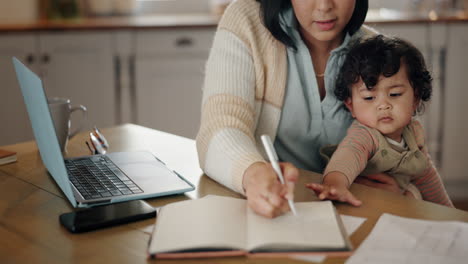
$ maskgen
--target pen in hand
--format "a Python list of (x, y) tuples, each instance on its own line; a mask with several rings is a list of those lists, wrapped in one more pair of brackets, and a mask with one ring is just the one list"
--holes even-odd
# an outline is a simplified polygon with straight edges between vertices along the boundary
[[(264, 147), (270, 162), (279, 179), (281, 183), (281, 184), (285, 184), (285, 181), (280, 167), (278, 161), (278, 157), (271, 141), (270, 137), (267, 135), (262, 135), (261, 138)], [(297, 215), (297, 213), (292, 199), (288, 199), (288, 203), (291, 210), (294, 215)]]

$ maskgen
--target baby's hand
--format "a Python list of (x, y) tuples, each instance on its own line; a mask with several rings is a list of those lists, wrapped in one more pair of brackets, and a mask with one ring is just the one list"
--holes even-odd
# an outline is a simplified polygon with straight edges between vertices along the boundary
[(363, 203), (355, 197), (349, 190), (346, 186), (340, 185), (334, 186), (336, 185), (323, 184), (313, 183), (309, 183), (305, 185), (307, 188), (312, 189), (320, 200), (328, 199), (331, 200), (335, 200), (348, 203), (355, 206), (359, 206)]

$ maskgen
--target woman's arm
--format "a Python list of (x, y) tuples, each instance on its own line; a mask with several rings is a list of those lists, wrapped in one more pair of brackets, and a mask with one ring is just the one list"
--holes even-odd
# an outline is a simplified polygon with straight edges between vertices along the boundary
[(225, 30), (219, 30), (216, 34), (209, 58), (207, 62), (203, 91), (201, 123), (200, 129), (196, 139), (200, 165), (206, 174), (227, 187), (239, 193), (245, 193), (242, 184), (242, 178), (245, 171), (252, 163), (265, 161), (256, 147), (254, 135), (255, 128), (255, 71), (248, 47), (234, 34)]
[[(255, 135), (257, 117), (255, 96), (256, 88), (256, 78), (253, 60), (247, 45), (233, 33), (225, 30), (219, 30), (216, 35), (212, 49), (207, 63), (203, 95), (201, 126), (196, 141), (200, 165), (206, 174), (220, 183), (235, 191), (246, 195), (250, 207), (259, 214), (268, 217), (275, 217), (289, 210), (286, 200), (286, 195), (292, 195), (294, 188), (281, 185), (270, 165), (266, 163), (258, 150)], [(291, 164), (282, 164), (285, 179), (290, 182), (296, 182), (299, 173), (297, 169)]]

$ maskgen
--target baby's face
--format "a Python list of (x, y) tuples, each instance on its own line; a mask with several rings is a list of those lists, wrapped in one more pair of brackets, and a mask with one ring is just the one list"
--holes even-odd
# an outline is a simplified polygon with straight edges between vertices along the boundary
[(352, 114), (358, 121), (369, 127), (376, 129), (386, 136), (399, 142), (401, 141), (402, 132), (404, 127), (410, 123), (413, 114), (416, 109), (418, 102), (414, 94), (414, 90), (409, 81), (407, 75), (406, 66), (403, 62), (398, 72), (392, 76), (388, 78), (381, 75), (377, 84), (372, 90), (368, 90), (362, 80), (353, 85), (352, 90), (352, 97), (347, 99), (345, 103)]

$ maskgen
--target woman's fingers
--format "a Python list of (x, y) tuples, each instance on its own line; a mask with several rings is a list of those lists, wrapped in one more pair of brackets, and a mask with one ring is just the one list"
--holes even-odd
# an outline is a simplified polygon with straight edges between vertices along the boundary
[(265, 217), (272, 218), (278, 215), (278, 210), (276, 210), (274, 206), (269, 202), (267, 197), (258, 197), (255, 199), (248, 199), (249, 206), (253, 209), (256, 213)]
[(286, 194), (283, 196), (285, 199), (294, 200), (294, 194), (295, 184), (298, 180), (299, 176), (299, 171), (293, 164), (285, 162), (280, 162), (280, 166), (282, 170), (285, 182), (285, 186)]
[(281, 187), (282, 186), (275, 185), (270, 188), (265, 195), (266, 199), (272, 206), (276, 208), (280, 208), (283, 205), (284, 199), (281, 193), (284, 192)]
[(297, 181), (299, 177), (299, 171), (293, 164), (286, 162), (281, 162), (280, 165), (284, 177), (286, 182), (297, 182)]
[(285, 190), (282, 196), (286, 199), (289, 200), (294, 200), (294, 195), (295, 183), (293, 182), (286, 182), (286, 185), (284, 189)]
[(284, 197), (288, 191), (288, 187), (280, 183), (275, 173), (270, 164), (265, 164), (263, 170), (258, 171), (252, 180), (247, 183), (251, 184), (246, 188), (249, 205), (257, 214), (270, 218), (278, 216), (288, 211), (290, 209), (285, 205), (286, 201)]
[(269, 218), (273, 218), (285, 213), (289, 211), (289, 208), (286, 201), (279, 193), (275, 192), (269, 192), (253, 199), (249, 199), (249, 204), (254, 211), (261, 215)]
[(246, 194), (249, 205), (257, 214), (267, 217), (275, 217), (289, 211), (290, 209), (288, 205), (287, 199), (294, 199), (294, 186), (298, 179), (299, 175), (298, 169), (293, 165), (289, 163), (280, 163), (280, 164), (286, 184), (282, 184), (270, 163), (260, 163), (260, 162), (252, 165), (247, 169), (244, 175), (243, 185), (246, 191)]

